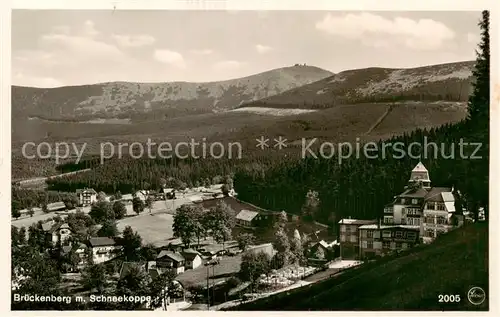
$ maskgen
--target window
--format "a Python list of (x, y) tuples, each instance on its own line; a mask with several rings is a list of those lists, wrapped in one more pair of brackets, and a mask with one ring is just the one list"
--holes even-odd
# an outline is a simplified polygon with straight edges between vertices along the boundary
[(437, 217), (436, 220), (437, 224), (447, 224), (447, 220), (446, 217)]
[(388, 217), (384, 217), (384, 224), (392, 224), (393, 222), (393, 217), (389, 216)]
[(406, 236), (407, 238), (407, 239), (411, 240), (415, 240), (416, 238), (416, 233), (414, 232), (407, 232)]
[(432, 202), (428, 202), (427, 205), (427, 209), (430, 210), (435, 210), (435, 204)]
[(367, 233), (370, 231), (365, 230), (361, 230), (361, 235), (364, 239), (365, 238), (367, 237)]
[(382, 242), (378, 241), (374, 241), (373, 244), (373, 248), (376, 249), (381, 249), (382, 247)]
[(433, 216), (429, 216), (425, 217), (425, 223), (430, 224), (434, 224), (435, 222), (435, 217)]
[(374, 234), (373, 230), (368, 230), (366, 233), (368, 238), (373, 238), (373, 232)]
[(408, 215), (418, 215), (419, 213), (419, 209), (417, 208), (407, 208), (408, 212)]
[(383, 231), (382, 236), (382, 237), (386, 238), (390, 238), (391, 236), (391, 231)]
[(390, 242), (386, 241), (385, 240), (382, 244), (382, 247), (385, 249), (389, 249), (390, 247)]
[(445, 205), (442, 203), (437, 203), (437, 210), (442, 211), (446, 210), (445, 209)]
[(406, 202), (405, 198), (401, 198), (401, 204), (405, 204)]
[(400, 239), (403, 238), (403, 232), (401, 231), (396, 231), (395, 235), (395, 239), (396, 238)]
[(369, 249), (373, 249), (373, 241), (367, 241), (367, 248)]
[(402, 249), (402, 243), (400, 242), (396, 242), (396, 249)]
[(418, 204), (418, 199), (412, 199), (412, 204), (414, 205)]
[(345, 225), (341, 225), (340, 229), (342, 233), (343, 232), (346, 232), (346, 226)]
[(366, 249), (368, 244), (367, 245), (367, 241), (362, 241), (361, 246), (361, 247)]
[(345, 235), (341, 235), (341, 240), (342, 242), (346, 242), (346, 240), (347, 240)]
[(358, 240), (357, 236), (353, 235), (351, 235), (350, 240), (350, 242), (354, 243), (358, 241)]

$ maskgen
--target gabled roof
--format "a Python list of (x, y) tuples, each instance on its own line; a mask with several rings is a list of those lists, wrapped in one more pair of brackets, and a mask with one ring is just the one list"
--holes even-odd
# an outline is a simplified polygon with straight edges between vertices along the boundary
[(48, 232), (51, 230), (54, 225), (54, 222), (52, 221), (48, 221), (50, 222), (43, 223), (42, 226), (42, 230)]
[(193, 261), (197, 256), (200, 256), (200, 253), (194, 250), (189, 250), (189, 249), (181, 252), (181, 254), (185, 259), (189, 261)]
[[(451, 199), (450, 195), (452, 196), (454, 195), (451, 192), (451, 188), (439, 187), (433, 187), (425, 197), (425, 201), (438, 202), (444, 202), (445, 200), (442, 194), (443, 193), (451, 193), (445, 195), (446, 199)], [(453, 196), (453, 200), (454, 201), (455, 200)], [(449, 201), (451, 200), (446, 200)]]
[(271, 257), (273, 257), (275, 253), (274, 247), (273, 247), (272, 243), (267, 243), (265, 244), (258, 245), (256, 246), (252, 246), (248, 248), (246, 252), (256, 254), (262, 252), (266, 253)]
[(61, 228), (71, 229), (70, 228), (68, 224), (63, 222), (58, 222), (50, 221), (42, 224), (42, 229), (46, 232), (50, 234), (51, 234), (60, 229)]
[(161, 275), (159, 270), (156, 268), (152, 268), (148, 270), (148, 273), (152, 280), (153, 280), (159, 276)]
[(317, 243), (327, 249), (328, 249), (332, 247), (337, 244), (337, 240), (333, 241), (334, 242), (329, 243), (324, 240), (322, 240)]
[(77, 189), (76, 192), (77, 194), (82, 193), (86, 193), (88, 192), (92, 194), (97, 194), (97, 192), (92, 188), (85, 188), (83, 189)]
[(105, 246), (112, 246), (116, 244), (115, 240), (108, 237), (93, 237), (89, 239), (89, 242), (92, 247)]
[(55, 203), (51, 203), (47, 204), (47, 209), (51, 211), (61, 209), (66, 208), (66, 204), (65, 206), (64, 202), (53, 202)]
[(157, 259), (165, 258), (165, 257), (173, 261), (177, 262), (181, 262), (185, 260), (185, 259), (182, 254), (178, 253), (179, 252), (165, 251), (166, 250), (162, 251), (158, 254)]
[(143, 263), (135, 262), (123, 262), (122, 266), (120, 270), (120, 278), (122, 278), (126, 276), (132, 269), (136, 268), (140, 270), (144, 270), (145, 269), (145, 265)]
[(236, 219), (247, 221), (252, 221), (259, 213), (255, 211), (246, 210), (242, 210), (237, 214)]
[(412, 189), (408, 189), (401, 194), (400, 193), (399, 197), (404, 198), (424, 198), (428, 193), (428, 192), (425, 188), (419, 187), (420, 188)]

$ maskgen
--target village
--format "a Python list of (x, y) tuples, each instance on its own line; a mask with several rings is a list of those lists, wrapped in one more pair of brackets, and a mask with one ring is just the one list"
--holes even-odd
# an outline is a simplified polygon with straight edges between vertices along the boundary
[[(150, 281), (161, 281), (160, 292), (153, 295), (155, 304), (146, 303), (140, 308), (163, 310), (219, 310), (326, 279), (388, 254), (394, 254), (421, 244), (431, 243), (440, 235), (463, 225), (467, 218), (455, 208), (456, 195), (453, 188), (432, 187), (429, 172), (420, 161), (411, 172), (407, 187), (387, 204), (378, 219), (340, 219), (334, 232), (327, 226), (284, 211), (270, 211), (239, 200), (230, 182), (180, 190), (163, 187), (159, 191), (139, 190), (134, 193), (106, 195), (91, 188), (77, 189), (73, 208), (68, 209), (68, 202), (53, 203), (43, 208), (50, 210), (23, 210), (20, 217), (11, 221), (20, 246), (30, 241), (29, 235), (37, 235), (43, 252), (52, 252), (61, 261), (62, 287), (74, 296), (86, 296), (105, 291), (113, 285), (117, 288), (133, 276)], [(16, 290), (23, 277), (23, 267), (18, 267), (11, 288)], [(94, 287), (81, 287), (82, 281), (89, 278), (94, 273)], [(314, 192), (309, 192), (308, 196), (314, 208)], [(95, 277), (105, 277), (106, 283), (95, 282)], [(114, 215), (111, 220), (106, 217), (111, 211)], [(96, 267), (100, 267), (104, 272), (99, 275)]]

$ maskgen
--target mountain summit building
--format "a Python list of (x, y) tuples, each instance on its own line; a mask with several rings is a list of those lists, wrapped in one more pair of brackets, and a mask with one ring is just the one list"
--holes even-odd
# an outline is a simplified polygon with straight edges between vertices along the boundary
[(411, 247), (420, 242), (431, 243), (436, 237), (457, 227), (463, 223), (461, 215), (456, 215), (455, 204), (455, 197), (453, 188), (437, 187), (431, 187), (431, 182), (428, 171), (420, 161), (411, 172), (409, 180), (404, 192), (394, 197), (393, 201), (384, 207), (383, 218), (376, 220), (341, 219), (339, 223), (340, 228), (341, 258), (346, 259), (362, 259), (385, 254), (392, 251), (397, 251)]

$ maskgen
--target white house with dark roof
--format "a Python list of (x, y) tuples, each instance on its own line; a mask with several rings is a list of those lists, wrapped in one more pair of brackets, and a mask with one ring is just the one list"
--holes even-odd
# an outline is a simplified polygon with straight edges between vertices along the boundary
[(116, 251), (120, 249), (120, 247), (116, 243), (114, 239), (106, 237), (93, 237), (89, 239), (89, 246), (92, 250), (93, 262), (95, 264), (103, 263), (109, 261), (117, 256)]
[(187, 249), (180, 252), (180, 254), (184, 257), (185, 261), (185, 269), (194, 269), (200, 266), (202, 266), (201, 265), (203, 261), (201, 255), (198, 251), (191, 249)]
[(97, 192), (92, 188), (85, 188), (83, 189), (77, 189), (76, 192), (78, 200), (78, 205), (81, 206), (89, 206), (93, 203), (97, 201)]
[[(393, 201), (385, 206), (383, 220), (377, 221), (373, 220), (372, 223), (365, 223), (360, 226), (355, 226), (361, 222), (355, 219), (343, 219), (339, 222), (340, 226), (341, 254), (343, 258), (346, 253), (362, 256), (373, 254), (381, 254), (380, 250), (397, 250), (412, 246), (420, 239), (425, 243), (432, 242), (439, 234), (447, 232), (460, 225), (462, 216), (456, 214), (454, 188), (432, 187), (429, 172), (420, 161), (413, 169), (404, 192), (394, 197)], [(355, 252), (350, 252), (353, 247)]]

